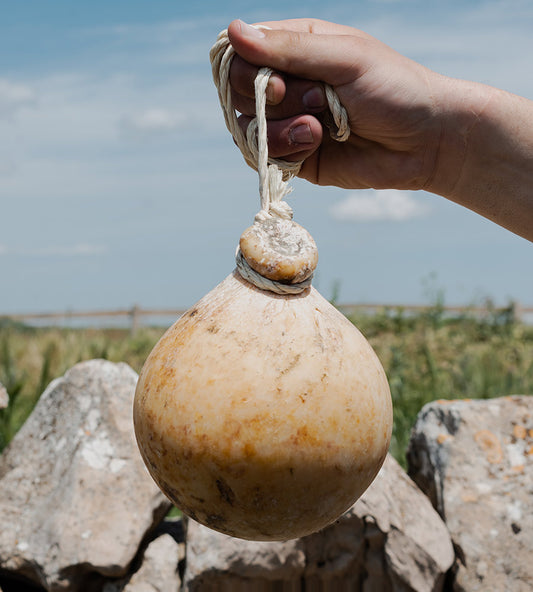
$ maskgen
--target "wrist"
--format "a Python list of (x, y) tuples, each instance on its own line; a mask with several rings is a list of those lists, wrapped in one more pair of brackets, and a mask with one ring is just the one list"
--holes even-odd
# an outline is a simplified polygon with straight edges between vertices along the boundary
[(460, 201), (459, 194), (461, 193), (465, 178), (475, 171), (468, 171), (472, 164), (470, 155), (475, 148), (475, 141), (476, 129), (482, 121), (483, 115), (495, 89), (482, 84), (450, 78), (436, 74), (432, 86), (437, 107), (437, 118), (440, 123), (440, 133), (434, 170), (424, 187), (426, 190), (456, 201)]
[(443, 79), (443, 103), (441, 138), (434, 174), (425, 188), (464, 206), (529, 240), (533, 240), (533, 102), (502, 90), (471, 82)]

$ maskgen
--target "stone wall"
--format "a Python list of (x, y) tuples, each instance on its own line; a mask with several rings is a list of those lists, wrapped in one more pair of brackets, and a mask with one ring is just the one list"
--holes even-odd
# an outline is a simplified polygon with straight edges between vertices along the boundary
[(422, 592), (490, 590), (520, 592), (533, 589), (533, 466), (533, 399), (527, 396), (479, 401), (437, 401), (423, 408), (413, 431), (409, 452), (409, 475), (389, 456), (375, 481), (356, 504), (334, 524), (314, 535), (281, 543), (255, 543), (227, 537), (191, 521), (164, 518), (171, 506), (149, 477), (137, 450), (130, 415), (137, 376), (127, 365), (95, 360), (77, 365), (48, 386), (31, 416), (0, 458), (0, 592), (53, 591), (91, 592), (266, 591), (303, 591)]
[(533, 433), (533, 397), (517, 396), (488, 400), (452, 401), (438, 401), (424, 407), (420, 413), (412, 434), (408, 455), (410, 475), (428, 497), (445, 522), (453, 540), (457, 558), (454, 567), (454, 591), (506, 590), (517, 592), (533, 590)]

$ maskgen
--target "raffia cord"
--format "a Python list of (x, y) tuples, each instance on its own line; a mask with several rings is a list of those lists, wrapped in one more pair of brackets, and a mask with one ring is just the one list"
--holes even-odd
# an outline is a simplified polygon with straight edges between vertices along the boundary
[[(213, 79), (217, 90), (226, 125), (247, 164), (258, 171), (261, 208), (255, 218), (257, 222), (273, 217), (292, 219), (292, 208), (283, 200), (292, 190), (288, 182), (300, 171), (303, 161), (293, 162), (268, 157), (268, 146), (266, 112), (266, 90), (270, 76), (274, 72), (269, 68), (260, 68), (255, 81), (256, 116), (249, 125), (246, 134), (240, 129), (236, 112), (232, 104), (229, 77), (230, 68), (235, 52), (229, 41), (227, 30), (223, 30), (218, 36), (210, 52)], [(283, 294), (303, 292), (310, 284), (311, 278), (300, 284), (287, 285), (264, 278), (250, 267), (238, 248), (236, 257), (237, 267), (241, 275), (260, 288)], [(330, 136), (339, 141), (346, 141), (350, 134), (347, 114), (332, 86), (324, 84), (325, 93), (332, 116), (334, 124), (330, 129)]]

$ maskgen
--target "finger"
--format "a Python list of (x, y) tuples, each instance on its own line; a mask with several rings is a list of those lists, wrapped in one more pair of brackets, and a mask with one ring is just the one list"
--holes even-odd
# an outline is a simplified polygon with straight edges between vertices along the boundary
[[(322, 126), (316, 118), (310, 115), (301, 115), (283, 120), (267, 121), (267, 128), (268, 144), (269, 156), (276, 158), (282, 158), (291, 161), (303, 160), (311, 155), (320, 145), (322, 141), (323, 133)], [(246, 130), (252, 118), (244, 115), (239, 118), (239, 125), (245, 134)]]
[[(268, 119), (285, 119), (303, 113), (317, 114), (323, 111), (327, 108), (327, 100), (323, 86), (313, 81), (288, 77), (284, 82), (285, 92), (283, 100), (279, 104), (266, 106), (266, 115)], [(254, 116), (256, 108), (255, 102), (255, 98), (248, 98), (249, 89), (245, 89), (246, 95), (240, 94), (232, 87), (232, 102), (235, 109), (241, 113), (250, 116)], [(253, 89), (253, 81), (249, 82)]]
[[(318, 113), (327, 108), (327, 102), (323, 86), (313, 81), (292, 77), (283, 77), (278, 73), (274, 72), (271, 76), (266, 89), (267, 107), (267, 117), (274, 119), (284, 119), (302, 113)], [(230, 81), (232, 96), (232, 103), (236, 110), (243, 114), (251, 116), (255, 114), (254, 82), (258, 72), (258, 68), (240, 58), (237, 54), (233, 59), (230, 71)]]
[(299, 19), (288, 19), (277, 21), (266, 21), (255, 24), (276, 30), (280, 30), (327, 35), (356, 35), (372, 39), (372, 36), (360, 30), (355, 28), (318, 19), (306, 18)]
[[(244, 99), (250, 99), (253, 101), (255, 96), (254, 87), (254, 82), (258, 72), (259, 68), (247, 62), (237, 55), (235, 55), (232, 61), (230, 72), (230, 84), (236, 97), (240, 96)], [(266, 91), (267, 104), (274, 105), (278, 104), (284, 99), (286, 87), (283, 77), (277, 73), (273, 73), (269, 80)]]
[(282, 101), (278, 104), (267, 107), (267, 117), (273, 119), (284, 119), (301, 113), (317, 114), (325, 110), (328, 106), (326, 96), (323, 85), (314, 81), (288, 76), (285, 79), (285, 95)]
[(303, 78), (315, 80), (322, 80), (334, 86), (346, 83), (361, 75), (370, 66), (367, 47), (371, 39), (373, 51), (384, 45), (367, 35), (351, 28), (352, 35), (340, 34), (320, 34), (282, 29), (260, 30), (239, 21), (233, 21), (228, 28), (230, 41), (237, 53), (245, 60), (257, 66), (265, 66)]

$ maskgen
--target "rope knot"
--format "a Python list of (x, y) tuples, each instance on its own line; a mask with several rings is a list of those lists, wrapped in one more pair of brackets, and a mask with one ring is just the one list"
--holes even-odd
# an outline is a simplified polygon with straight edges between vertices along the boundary
[[(266, 90), (270, 76), (274, 72), (269, 68), (261, 68), (256, 76), (255, 83), (256, 116), (247, 127), (246, 135), (240, 128), (235, 110), (232, 104), (229, 74), (232, 59), (235, 53), (229, 41), (227, 29), (219, 34), (210, 52), (213, 78), (216, 86), (226, 125), (242, 153), (246, 163), (258, 172), (261, 208), (255, 217), (256, 224), (269, 224), (271, 220), (285, 220), (292, 221), (293, 214), (292, 209), (284, 200), (292, 190), (289, 183), (299, 172), (304, 161), (295, 162), (269, 158), (266, 113)], [(288, 286), (277, 281), (262, 282), (260, 274), (251, 269), (243, 253), (238, 248), (237, 255), (237, 267), (242, 276), (261, 288), (284, 294), (302, 292), (311, 284), (312, 272), (303, 282)], [(350, 132), (347, 113), (332, 87), (325, 83), (324, 87), (331, 113), (327, 123), (332, 137), (338, 141), (344, 141), (348, 139)]]

